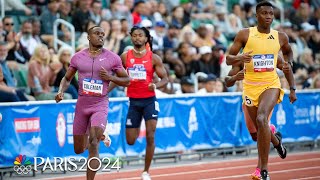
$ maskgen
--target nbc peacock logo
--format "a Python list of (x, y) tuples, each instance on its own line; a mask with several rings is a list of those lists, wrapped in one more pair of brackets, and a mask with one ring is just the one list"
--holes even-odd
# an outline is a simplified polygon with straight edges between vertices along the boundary
[(18, 156), (17, 156), (14, 162), (14, 168), (13, 168), (16, 173), (20, 175), (23, 174), (28, 174), (31, 170), (32, 169), (30, 160), (24, 155), (20, 155)]

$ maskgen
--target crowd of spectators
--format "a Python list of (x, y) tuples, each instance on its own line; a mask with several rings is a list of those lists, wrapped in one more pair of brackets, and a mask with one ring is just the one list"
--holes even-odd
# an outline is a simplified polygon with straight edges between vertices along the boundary
[[(226, 65), (225, 58), (236, 34), (239, 30), (256, 25), (255, 12), (255, 4), (261, 0), (144, 0), (5, 0), (5, 15), (0, 22), (0, 102), (8, 102), (32, 100), (52, 100), (65, 73), (74, 49), (64, 46), (54, 49), (54, 38), (53, 31), (55, 19), (62, 19), (72, 24), (75, 28), (76, 46), (75, 52), (88, 47), (87, 29), (98, 24), (104, 29), (106, 34), (104, 47), (120, 55), (125, 51), (132, 48), (129, 32), (132, 26), (143, 26), (148, 28), (153, 38), (153, 51), (162, 58), (170, 80), (166, 87), (157, 90), (157, 96), (164, 96), (170, 94), (195, 93), (199, 94), (229, 92), (242, 92), (242, 81), (237, 82), (233, 87), (226, 88), (224, 78), (232, 67)], [(275, 17), (272, 27), (277, 30), (286, 32), (294, 53), (294, 63), (293, 67), (295, 80), (298, 90), (305, 89), (320, 89), (320, 2), (307, 0), (273, 0), (275, 7)], [(58, 38), (71, 45), (71, 31), (65, 25), (60, 25), (58, 31)], [(65, 99), (77, 99), (78, 84), (75, 78), (65, 95)], [(125, 96), (125, 88), (118, 87), (108, 95), (114, 97)], [(282, 72), (278, 71), (283, 89), (289, 89), (288, 85)], [(157, 82), (157, 76), (153, 79)]]

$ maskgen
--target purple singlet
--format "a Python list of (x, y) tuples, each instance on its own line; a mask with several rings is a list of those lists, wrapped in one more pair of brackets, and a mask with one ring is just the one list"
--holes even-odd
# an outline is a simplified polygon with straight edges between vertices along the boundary
[(109, 74), (123, 68), (121, 60), (119, 56), (112, 52), (106, 49), (102, 49), (102, 53), (94, 58), (89, 55), (89, 49), (84, 49), (73, 56), (71, 60), (69, 68), (71, 68), (78, 71), (79, 96), (77, 102), (75, 112), (74, 122), (73, 127), (73, 135), (83, 135), (87, 133), (87, 129), (94, 126), (101, 127), (104, 131), (106, 127), (108, 108), (109, 103), (107, 93), (108, 91), (109, 81), (103, 81), (99, 76), (99, 72), (102, 67), (107, 70)]

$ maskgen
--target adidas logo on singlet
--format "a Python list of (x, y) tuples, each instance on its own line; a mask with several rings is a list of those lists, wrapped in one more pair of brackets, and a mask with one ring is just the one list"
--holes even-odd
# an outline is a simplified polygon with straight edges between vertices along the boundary
[(275, 38), (271, 35), (266, 39), (273, 39)]

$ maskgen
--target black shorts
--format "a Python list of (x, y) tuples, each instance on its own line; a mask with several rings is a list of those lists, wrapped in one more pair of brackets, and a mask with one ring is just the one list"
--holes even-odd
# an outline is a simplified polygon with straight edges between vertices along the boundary
[(157, 101), (156, 97), (152, 97), (148, 98), (130, 98), (129, 101), (129, 108), (126, 121), (126, 128), (140, 128), (141, 123), (142, 121), (142, 117), (147, 121), (152, 119), (157, 120), (158, 118), (159, 107), (159, 103)]

